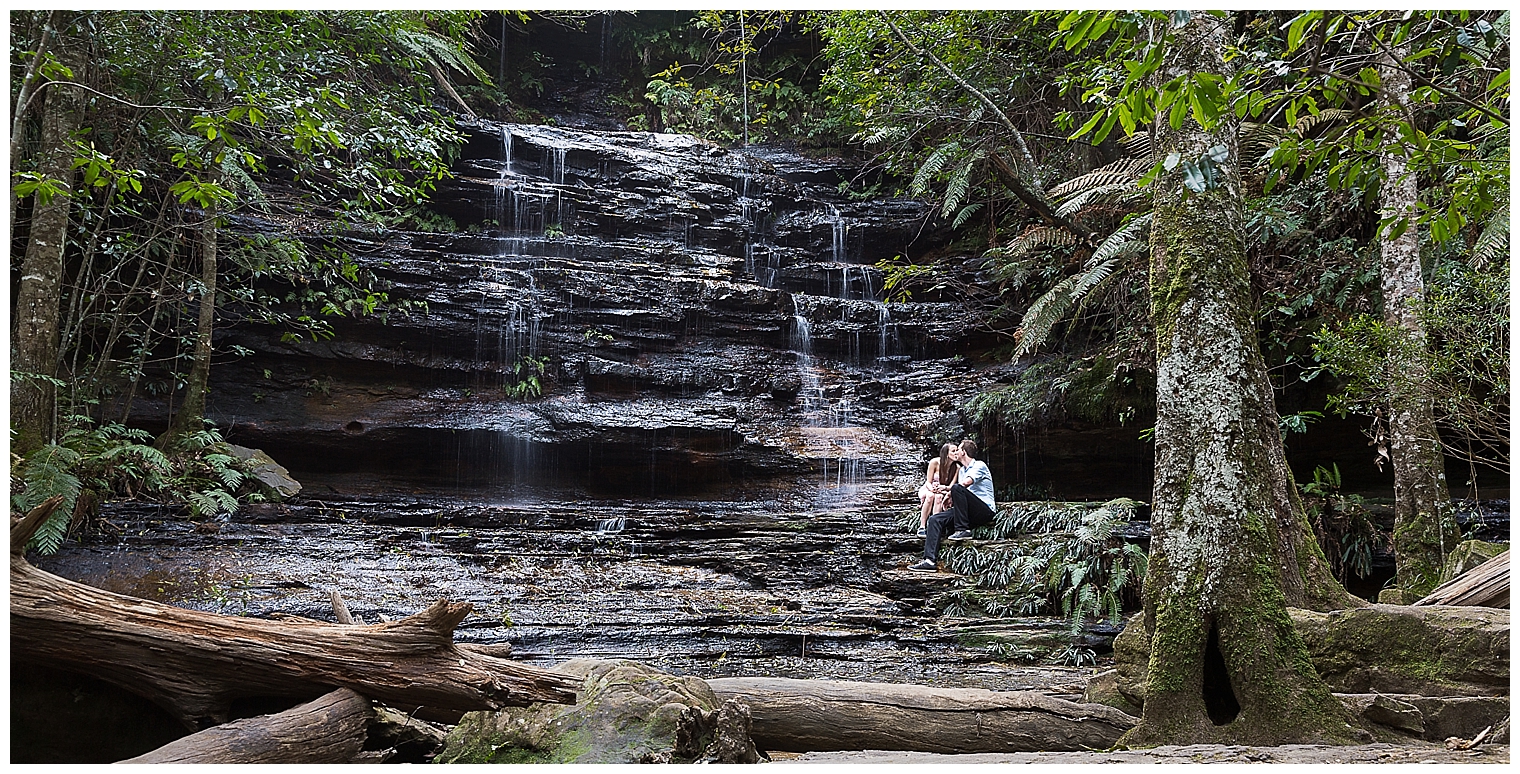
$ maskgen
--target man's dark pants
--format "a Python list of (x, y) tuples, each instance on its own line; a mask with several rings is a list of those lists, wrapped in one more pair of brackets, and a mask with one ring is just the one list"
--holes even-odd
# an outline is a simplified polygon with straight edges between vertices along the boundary
[(931, 516), (926, 526), (924, 557), (930, 561), (936, 561), (939, 545), (945, 537), (953, 532), (966, 530), (992, 522), (995, 516), (991, 508), (979, 498), (973, 495), (960, 483), (952, 485), (950, 493), (953, 506), (950, 510)]

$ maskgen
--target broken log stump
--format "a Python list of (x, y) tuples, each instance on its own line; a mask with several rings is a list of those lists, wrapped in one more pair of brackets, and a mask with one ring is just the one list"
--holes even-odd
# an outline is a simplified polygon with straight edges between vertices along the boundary
[(880, 750), (963, 753), (1107, 749), (1138, 721), (1113, 707), (1064, 701), (1035, 692), (995, 692), (990, 690), (860, 682), (769, 678), (720, 678), (707, 681), (720, 699), (737, 699), (751, 708), (751, 734), (757, 747), (770, 751), (799, 752), (857, 750)]
[(310, 702), (280, 713), (238, 720), (203, 730), (177, 740), (146, 754), (119, 762), (124, 763), (226, 764), (345, 763), (352, 761), (361, 751), (374, 713), (368, 700), (348, 688), (341, 688)]
[(263, 696), (309, 700), (338, 687), (348, 687), (367, 697), (407, 709), (423, 707), (452, 712), (498, 709), (537, 702), (574, 703), (577, 683), (573, 678), (453, 644), (453, 631), (473, 606), (441, 600), (422, 612), (394, 622), (359, 627), (313, 621), (275, 621), (205, 613), (107, 592), (36, 569), (20, 554), (28, 536), (18, 533), (36, 523), (29, 517), (12, 527), (11, 583), (11, 658), (92, 675), (155, 701), (193, 731), (226, 722), (233, 698)]

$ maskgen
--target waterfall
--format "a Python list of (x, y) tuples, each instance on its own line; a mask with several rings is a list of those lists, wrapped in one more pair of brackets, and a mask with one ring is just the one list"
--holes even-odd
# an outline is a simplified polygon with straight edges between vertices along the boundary
[(803, 432), (809, 454), (820, 459), (822, 479), (813, 504), (818, 510), (838, 507), (847, 501), (858, 486), (861, 458), (856, 447), (855, 428), (852, 424), (852, 407), (848, 397), (842, 396), (832, 401), (828, 398), (812, 353), (811, 328), (807, 317), (800, 312), (793, 316), (792, 348), (796, 351), (801, 388), (799, 393), (803, 406)]
[(890, 347), (890, 343), (894, 337), (889, 334), (891, 326), (891, 313), (887, 302), (875, 302), (878, 306), (878, 332), (877, 367), (883, 371), (887, 369), (889, 362), (888, 358), (893, 354)]

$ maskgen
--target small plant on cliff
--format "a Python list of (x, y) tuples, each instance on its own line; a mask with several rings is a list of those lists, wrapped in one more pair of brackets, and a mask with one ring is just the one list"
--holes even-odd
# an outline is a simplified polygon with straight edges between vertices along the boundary
[(512, 366), (512, 379), (503, 385), (503, 391), (509, 398), (523, 400), (541, 397), (544, 391), (544, 378), (548, 363), (548, 357), (523, 356), (517, 359)]

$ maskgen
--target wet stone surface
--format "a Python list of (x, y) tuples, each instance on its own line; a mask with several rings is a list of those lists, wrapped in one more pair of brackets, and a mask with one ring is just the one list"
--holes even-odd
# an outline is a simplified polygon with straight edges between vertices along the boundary
[(828, 513), (773, 512), (762, 503), (530, 502), (509, 505), (461, 498), (374, 497), (246, 507), (228, 520), (193, 524), (152, 506), (112, 506), (103, 532), (36, 561), (44, 570), (109, 590), (217, 613), (265, 617), (284, 614), (331, 621), (330, 590), (338, 591), (354, 614), (368, 623), (405, 617), (442, 598), (472, 602), (475, 609), (455, 633), (459, 642), (512, 643), (517, 659), (548, 666), (578, 657), (635, 659), (678, 674), (842, 679), (1049, 692), (1066, 698), (1078, 696), (1090, 670), (1023, 663), (1005, 657), (1011, 648), (1048, 653), (1061, 648), (1060, 621), (1042, 617), (998, 621), (941, 619), (923, 602), (945, 578), (930, 575), (917, 590), (899, 569), (916, 559), (922, 543), (899, 529), (897, 509), (866, 508)]

